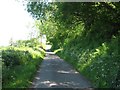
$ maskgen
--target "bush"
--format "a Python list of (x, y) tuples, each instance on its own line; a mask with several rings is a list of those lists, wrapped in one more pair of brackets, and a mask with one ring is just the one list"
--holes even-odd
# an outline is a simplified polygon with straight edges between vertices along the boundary
[(5, 65), (5, 66), (9, 67), (8, 66), (12, 67), (13, 66), (20, 65), (20, 56), (18, 55), (20, 55), (18, 51), (10, 50), (3, 50), (2, 53), (2, 58)]
[(4, 47), (6, 48), (1, 48), (2, 54), (2, 81), (3, 88), (13, 88), (24, 87), (28, 87), (30, 85), (30, 81), (31, 81), (38, 67), (42, 61), (42, 60), (44, 57), (44, 52), (38, 51), (36, 51), (31, 48), (24, 47), (20, 48), (12, 47)]

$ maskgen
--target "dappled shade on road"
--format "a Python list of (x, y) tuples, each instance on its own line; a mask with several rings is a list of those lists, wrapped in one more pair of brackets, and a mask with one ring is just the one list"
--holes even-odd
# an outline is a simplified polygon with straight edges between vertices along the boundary
[(49, 53), (46, 53), (46, 56), (42, 63), (42, 65), (41, 65), (39, 70), (38, 71), (36, 76), (33, 82), (32, 83), (32, 88), (53, 88), (51, 87), (58, 88), (88, 88), (92, 87), (91, 83), (81, 75), (75, 70), (66, 62), (59, 58), (58, 56), (54, 55), (55, 54), (51, 52), (47, 52)]

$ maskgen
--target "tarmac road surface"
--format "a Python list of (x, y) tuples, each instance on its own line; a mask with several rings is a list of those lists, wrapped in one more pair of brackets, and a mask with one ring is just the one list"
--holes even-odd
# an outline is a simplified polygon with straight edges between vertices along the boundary
[(58, 57), (58, 56), (51, 52), (47, 52), (46, 55), (46, 56), (43, 61), (41, 65), (40, 64), (40, 68), (37, 72), (37, 74), (34, 80), (33, 80), (31, 88), (91, 88), (92, 86), (92, 85), (85, 77), (80, 74), (74, 69), (73, 68), (73, 67), (63, 60)]

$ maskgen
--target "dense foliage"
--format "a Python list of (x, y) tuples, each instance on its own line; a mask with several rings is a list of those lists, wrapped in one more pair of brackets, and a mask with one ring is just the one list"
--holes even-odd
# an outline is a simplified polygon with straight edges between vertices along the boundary
[(95, 86), (95, 87), (99, 87), (102, 88), (102, 87), (106, 88), (111, 87), (111, 88), (120, 87), (120, 81), (119, 83), (120, 77), (119, 78), (120, 74), (120, 57), (118, 53), (119, 48), (118, 45), (119, 42), (118, 41), (119, 36), (113, 36), (111, 40), (108, 42), (100, 42), (103, 40), (100, 38), (101, 40), (95, 38), (92, 40), (88, 40), (93, 36), (89, 35), (91, 36), (85, 38), (81, 37), (77, 37), (75, 40), (73, 35), (72, 41), (71, 39), (66, 39), (65, 43), (67, 43), (67, 44), (63, 46), (63, 51), (57, 54), (60, 55), (61, 58), (63, 58), (70, 63), (79, 71), (86, 76), (86, 77), (92, 81)]
[(120, 35), (120, 2), (93, 2), (89, 3), (79, 2), (75, 3), (75, 2), (66, 3), (64, 2), (54, 3), (28, 2), (27, 7), (28, 12), (30, 12), (33, 17), (38, 19), (40, 21), (35, 25), (41, 30), (46, 34), (47, 34), (48, 39), (51, 43), (53, 45), (52, 49), (54, 50), (56, 49), (63, 48), (63, 50), (59, 53), (57, 54), (59, 55), (67, 61), (71, 63), (75, 68), (91, 80), (95, 86), (96, 87), (104, 87), (119, 88), (120, 86), (120, 56), (119, 52), (120, 50), (119, 45), (120, 45), (119, 41)]
[[(11, 46), (5, 47), (1, 47), (0, 50), (2, 55), (1, 59), (2, 57), (2, 87), (5, 88), (26, 88), (30, 86), (28, 85), (30, 85), (33, 78), (38, 68), (38, 67), (42, 61), (44, 57), (45, 53), (45, 51), (43, 49), (35, 47), (30, 48), (28, 45), (28, 47), (22, 46), (25, 44), (23, 43), (17, 45), (22, 45), (18, 47)], [(21, 41), (22, 43), (22, 40)]]

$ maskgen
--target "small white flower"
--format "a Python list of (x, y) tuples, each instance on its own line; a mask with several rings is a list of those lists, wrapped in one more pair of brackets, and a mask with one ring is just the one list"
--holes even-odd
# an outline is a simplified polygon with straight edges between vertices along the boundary
[(106, 75), (102, 74), (102, 78), (103, 77)]
[(101, 70), (104, 71), (104, 69)]

